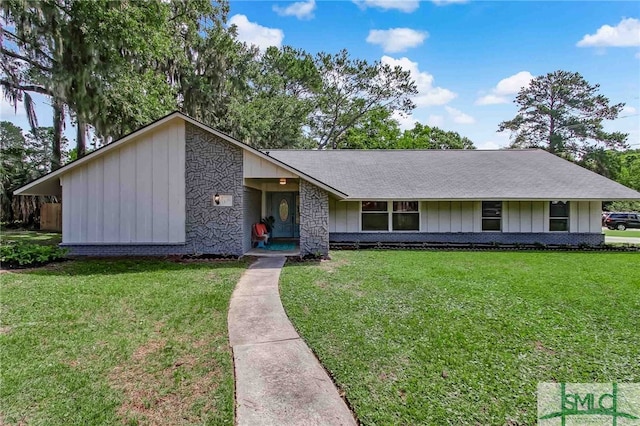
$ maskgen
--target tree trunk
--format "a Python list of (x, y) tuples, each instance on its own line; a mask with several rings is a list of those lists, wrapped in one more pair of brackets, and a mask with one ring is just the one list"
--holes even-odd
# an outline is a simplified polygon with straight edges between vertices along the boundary
[(53, 104), (53, 142), (51, 158), (51, 171), (55, 170), (61, 167), (61, 147), (62, 135), (64, 124), (64, 105), (58, 100), (53, 99)]
[(86, 153), (86, 136), (87, 132), (86, 129), (86, 124), (79, 116), (77, 119), (77, 136), (76, 143), (77, 159), (82, 158)]

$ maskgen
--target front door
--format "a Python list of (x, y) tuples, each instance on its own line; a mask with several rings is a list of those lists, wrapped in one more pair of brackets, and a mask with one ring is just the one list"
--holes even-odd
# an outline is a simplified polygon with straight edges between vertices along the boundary
[(271, 195), (271, 214), (275, 220), (272, 231), (272, 238), (293, 238), (298, 236), (298, 225), (296, 222), (297, 205), (296, 204), (297, 194), (293, 192), (273, 192)]

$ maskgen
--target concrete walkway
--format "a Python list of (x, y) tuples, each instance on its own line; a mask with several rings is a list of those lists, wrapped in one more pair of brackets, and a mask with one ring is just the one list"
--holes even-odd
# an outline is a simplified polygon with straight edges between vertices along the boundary
[(228, 318), (229, 336), (234, 358), (236, 386), (236, 424), (240, 426), (251, 425), (356, 425), (354, 418), (329, 377), (310, 350), (299, 336), (288, 319), (280, 300), (278, 282), (281, 269), (285, 261), (284, 257), (261, 258), (251, 265), (238, 282), (230, 303)]

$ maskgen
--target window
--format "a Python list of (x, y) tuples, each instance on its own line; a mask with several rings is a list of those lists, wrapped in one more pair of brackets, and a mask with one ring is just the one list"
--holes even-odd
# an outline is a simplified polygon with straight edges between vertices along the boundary
[(385, 201), (362, 201), (362, 231), (388, 231), (389, 227), (388, 214), (388, 203)]
[(362, 201), (361, 227), (362, 231), (419, 231), (420, 215), (418, 201), (396, 201), (392, 202), (382, 201)]
[(482, 231), (501, 231), (502, 201), (482, 201)]
[(549, 230), (557, 232), (567, 232), (569, 229), (569, 202), (553, 201), (550, 204), (550, 217)]
[(393, 210), (392, 227), (394, 231), (419, 231), (419, 203), (416, 201), (393, 201)]

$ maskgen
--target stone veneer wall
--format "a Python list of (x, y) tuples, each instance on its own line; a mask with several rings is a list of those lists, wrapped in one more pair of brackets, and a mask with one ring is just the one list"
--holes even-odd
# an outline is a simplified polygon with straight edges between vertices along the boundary
[(299, 189), (300, 197), (300, 252), (301, 256), (318, 254), (324, 256), (328, 256), (329, 246), (329, 202), (328, 193), (324, 190), (300, 178), (300, 185)]
[[(186, 169), (185, 173), (186, 193), (186, 252), (190, 253), (239, 255), (243, 255), (243, 156), (242, 149), (186, 122)], [(216, 206), (213, 202), (213, 196), (217, 194), (234, 196), (232, 206)]]
[(580, 244), (599, 245), (604, 243), (604, 235), (597, 233), (562, 233), (558, 232), (538, 233), (510, 233), (486, 232), (438, 233), (402, 232), (376, 233), (372, 232), (362, 232), (358, 233), (329, 233), (330, 242), (334, 242), (391, 243), (412, 243), (427, 242), (442, 243), (481, 244), (493, 243), (508, 244), (526, 244), (569, 245), (575, 246)]

